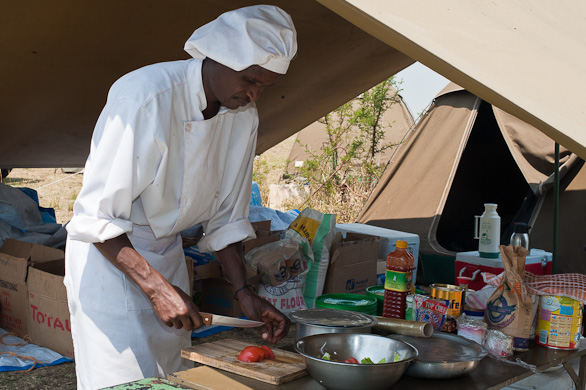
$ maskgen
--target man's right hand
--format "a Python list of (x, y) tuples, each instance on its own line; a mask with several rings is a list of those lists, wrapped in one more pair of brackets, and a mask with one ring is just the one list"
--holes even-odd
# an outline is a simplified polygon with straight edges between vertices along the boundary
[(126, 234), (119, 236), (101, 243), (94, 244), (101, 254), (106, 258), (129, 279), (136, 283), (150, 300), (156, 314), (167, 326), (179, 329), (183, 328), (188, 331), (201, 327), (203, 323), (197, 307), (189, 295), (176, 286), (172, 285), (135, 250)]
[(171, 288), (161, 288), (154, 290), (152, 296), (149, 297), (152, 303), (155, 313), (167, 326), (179, 329), (183, 328), (189, 331), (201, 327), (203, 323), (199, 310), (189, 295), (177, 286), (169, 285)]

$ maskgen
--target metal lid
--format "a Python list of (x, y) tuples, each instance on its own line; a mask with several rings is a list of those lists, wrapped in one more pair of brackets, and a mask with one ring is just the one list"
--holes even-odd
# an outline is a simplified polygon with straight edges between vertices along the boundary
[(430, 285), (430, 289), (433, 291), (434, 290), (450, 292), (462, 292), (466, 290), (463, 287), (450, 284), (445, 284), (435, 283)]
[(519, 222), (514, 222), (514, 233), (528, 233), (529, 231), (529, 227), (527, 223)]
[(325, 308), (317, 308), (315, 309), (307, 309), (294, 311), (290, 315), (291, 319), (296, 322), (301, 324), (340, 327), (359, 327), (372, 325), (376, 322), (374, 318), (369, 315), (359, 312)]

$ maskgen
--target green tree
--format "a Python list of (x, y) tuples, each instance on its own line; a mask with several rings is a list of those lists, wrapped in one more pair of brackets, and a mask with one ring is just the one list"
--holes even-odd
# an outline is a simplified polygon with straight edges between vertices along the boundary
[(339, 107), (322, 118), (320, 122), (324, 124), (327, 138), (320, 151), (312, 151), (304, 144), (308, 157), (297, 173), (305, 179), (303, 184), (309, 184), (312, 189), (310, 196), (301, 203), (295, 201), (284, 206), (290, 208), (299, 208), (310, 207), (322, 212), (337, 214), (339, 222), (351, 222), (359, 212), (386, 166), (386, 162), (379, 164), (374, 157), (394, 145), (384, 143), (385, 131), (393, 125), (383, 122), (383, 115), (391, 106), (399, 101), (399, 85), (391, 77), (355, 99)]
[(393, 76), (369, 90), (365, 92), (358, 98), (360, 102), (359, 107), (354, 114), (355, 125), (362, 131), (360, 137), (365, 143), (369, 155), (364, 158), (374, 159), (376, 155), (384, 151), (393, 146), (391, 143), (384, 144), (385, 129), (392, 127), (393, 124), (383, 123), (383, 115), (390, 107), (400, 101), (400, 83), (396, 82)]

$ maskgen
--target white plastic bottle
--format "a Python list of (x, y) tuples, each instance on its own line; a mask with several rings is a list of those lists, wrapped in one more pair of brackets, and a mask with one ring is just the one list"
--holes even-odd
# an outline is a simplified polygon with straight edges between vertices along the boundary
[(500, 241), (500, 216), (496, 213), (497, 205), (498, 204), (486, 203), (484, 213), (480, 216), (475, 216), (475, 238), (479, 240), (479, 253), (480, 257), (489, 258), (499, 258), (500, 253), (499, 249)]

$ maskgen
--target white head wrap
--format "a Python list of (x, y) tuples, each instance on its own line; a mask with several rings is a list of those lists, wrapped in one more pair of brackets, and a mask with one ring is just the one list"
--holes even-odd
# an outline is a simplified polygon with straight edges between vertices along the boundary
[(236, 71), (241, 71), (253, 65), (257, 65), (279, 74), (285, 74), (290, 62), (297, 52), (297, 34), (290, 15), (278, 7), (270, 5), (258, 5), (238, 9), (224, 13), (214, 20), (196, 30), (186, 43), (184, 48), (193, 58), (201, 60), (208, 57), (219, 63)]

